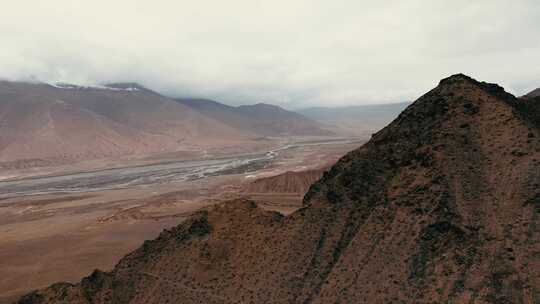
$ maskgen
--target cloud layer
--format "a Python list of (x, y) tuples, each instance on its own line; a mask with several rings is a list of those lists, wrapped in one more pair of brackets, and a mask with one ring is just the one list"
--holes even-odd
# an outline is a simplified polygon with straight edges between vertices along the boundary
[(0, 78), (15, 80), (35, 79), (50, 82), (62, 81), (83, 84), (124, 81), (135, 81), (168, 94), (180, 96), (200, 96), (218, 99), (231, 104), (253, 103), (262, 101), (294, 108), (312, 105), (336, 105), (393, 102), (414, 99), (435, 85), (439, 79), (458, 72), (466, 73), (481, 80), (500, 83), (515, 94), (521, 94), (540, 86), (540, 4), (538, 0), (480, 0), (434, 1), (414, 0), (365, 1), (289, 0), (258, 1), (254, 0), (142, 1), (20, 0), (2, 6), (0, 22)]

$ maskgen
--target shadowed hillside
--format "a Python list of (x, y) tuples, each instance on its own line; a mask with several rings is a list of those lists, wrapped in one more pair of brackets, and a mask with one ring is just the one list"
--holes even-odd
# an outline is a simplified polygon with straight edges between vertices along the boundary
[(263, 211), (250, 201), (235, 201), (216, 206), (201, 212), (176, 228), (164, 232), (121, 260), (112, 272), (97, 271), (77, 284), (60, 283), (23, 297), (19, 303), (359, 303), (538, 303), (540, 299), (540, 129), (536, 117), (528, 110), (539, 108), (538, 103), (517, 99), (496, 85), (478, 82), (464, 75), (456, 75), (441, 81), (437, 87), (420, 98), (363, 146), (345, 156), (311, 187), (304, 199), (304, 207), (287, 217)]

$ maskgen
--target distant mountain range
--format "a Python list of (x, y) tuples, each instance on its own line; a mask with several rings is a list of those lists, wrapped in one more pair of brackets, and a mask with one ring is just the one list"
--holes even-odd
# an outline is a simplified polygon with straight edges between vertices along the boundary
[(400, 103), (368, 105), (364, 105), (340, 107), (314, 107), (298, 110), (299, 113), (309, 118), (333, 127), (333, 131), (344, 132), (354, 134), (359, 134), (372, 133), (380, 129), (389, 123), (399, 115), (405, 108), (411, 104), (410, 102), (403, 102)]
[(251, 106), (231, 107), (210, 100), (181, 99), (175, 100), (161, 95), (136, 83), (118, 83), (101, 86), (80, 86), (68, 84), (54, 84), (10, 82), (2, 81), (0, 85), (0, 168), (19, 168), (55, 165), (93, 159), (131, 156), (135, 157), (159, 153), (183, 151), (200, 151), (213, 148), (231, 147), (237, 149), (266, 136), (295, 136), (302, 135), (325, 136), (334, 134), (318, 123), (303, 116), (275, 106), (260, 104)]

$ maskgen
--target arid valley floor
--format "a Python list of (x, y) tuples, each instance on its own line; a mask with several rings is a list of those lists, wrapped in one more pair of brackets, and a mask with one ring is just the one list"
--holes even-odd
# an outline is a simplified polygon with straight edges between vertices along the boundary
[[(0, 303), (8, 303), (21, 294), (61, 281), (75, 282), (95, 269), (109, 270), (126, 254), (140, 246), (144, 240), (153, 239), (164, 229), (177, 225), (194, 212), (209, 205), (234, 198), (245, 197), (254, 199), (263, 207), (287, 214), (297, 209), (300, 205), (304, 189), (295, 189), (295, 185), (285, 190), (250, 187), (254, 181), (281, 174), (288, 171), (303, 172), (313, 169), (321, 171), (347, 152), (361, 145), (367, 138), (350, 139), (304, 140), (291, 145), (283, 145), (267, 159), (268, 152), (261, 152), (262, 160), (251, 156), (236, 156), (228, 158), (243, 160), (247, 158), (257, 160), (240, 163), (230, 163), (226, 156), (210, 161), (213, 169), (204, 174), (192, 167), (187, 172), (182, 171), (186, 162), (175, 162), (142, 167), (134, 166), (109, 172), (107, 170), (63, 176), (56, 172), (53, 176), (0, 182)], [(102, 179), (102, 183), (89, 183), (88, 174)], [(145, 179), (145, 174), (163, 177), (158, 179)], [(81, 184), (93, 186), (87, 188), (77, 187)], [(16, 194), (9, 193), (18, 190)]]

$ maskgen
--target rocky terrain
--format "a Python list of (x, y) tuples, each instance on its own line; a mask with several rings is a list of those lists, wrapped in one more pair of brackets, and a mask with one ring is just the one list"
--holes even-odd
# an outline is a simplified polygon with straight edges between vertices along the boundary
[(24, 296), (18, 303), (205, 303), (539, 303), (540, 299), (540, 123), (538, 99), (517, 99), (496, 85), (480, 82), (463, 75), (456, 75), (441, 81), (437, 87), (420, 98), (363, 146), (345, 156), (315, 183), (304, 197), (304, 207), (288, 216), (260, 209), (251, 201), (239, 200), (217, 205), (200, 212), (124, 257), (111, 272), (95, 271), (78, 284), (60, 283)]

